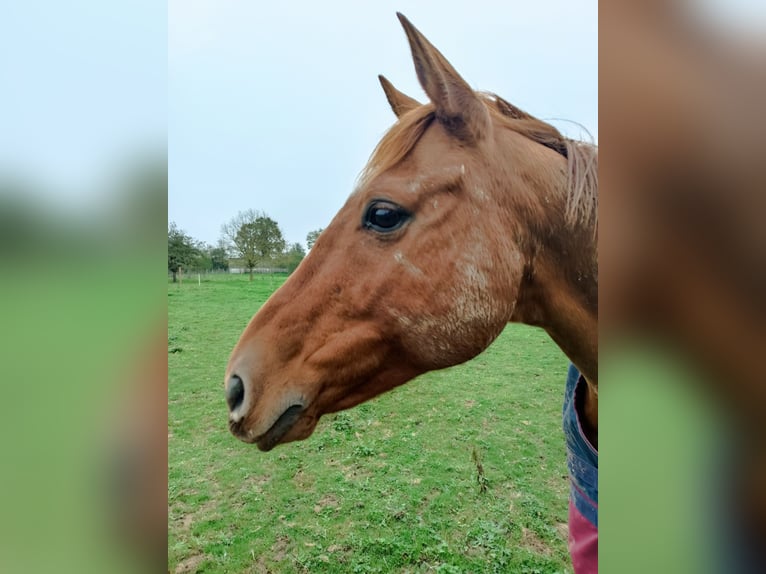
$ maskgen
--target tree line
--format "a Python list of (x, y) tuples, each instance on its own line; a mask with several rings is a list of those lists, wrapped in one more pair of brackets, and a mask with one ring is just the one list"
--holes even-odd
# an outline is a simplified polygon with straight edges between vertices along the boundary
[[(222, 235), (217, 244), (212, 246), (191, 237), (174, 222), (168, 224), (168, 269), (174, 283), (181, 272), (220, 271), (228, 271), (234, 262), (248, 271), (252, 281), (254, 269), (259, 267), (284, 268), (290, 274), (307, 254), (301, 243), (288, 244), (277, 222), (261, 211), (249, 209), (241, 212), (222, 226)], [(322, 230), (322, 228), (308, 232), (306, 241), (309, 250)]]

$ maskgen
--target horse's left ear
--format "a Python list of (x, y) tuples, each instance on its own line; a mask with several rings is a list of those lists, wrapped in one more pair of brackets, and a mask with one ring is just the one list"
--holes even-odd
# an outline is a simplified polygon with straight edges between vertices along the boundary
[(390, 81), (386, 79), (383, 75), (379, 75), (378, 77), (389, 103), (394, 113), (398, 117), (411, 110), (420, 106), (420, 102), (396, 89)]
[(447, 60), (402, 14), (397, 12), (397, 16), (403, 26), (409, 42), (419, 81), (436, 108), (436, 117), (450, 132), (462, 139), (477, 142), (487, 137), (491, 128), (491, 122), (488, 110), (479, 97)]

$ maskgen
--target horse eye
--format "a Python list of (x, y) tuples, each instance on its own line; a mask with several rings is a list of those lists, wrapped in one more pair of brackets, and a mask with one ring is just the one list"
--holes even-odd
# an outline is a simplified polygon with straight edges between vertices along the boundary
[(390, 232), (400, 228), (409, 218), (410, 214), (400, 206), (386, 201), (375, 201), (368, 206), (362, 222), (365, 228), (374, 230), (383, 233)]

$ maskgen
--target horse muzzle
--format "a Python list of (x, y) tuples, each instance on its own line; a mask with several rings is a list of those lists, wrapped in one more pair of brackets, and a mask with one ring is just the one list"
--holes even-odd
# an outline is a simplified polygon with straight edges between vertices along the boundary
[(264, 394), (261, 389), (251, 388), (238, 374), (233, 374), (228, 378), (225, 388), (225, 396), (229, 411), (229, 430), (236, 437), (246, 443), (255, 443), (261, 451), (269, 451), (282, 442), (288, 442), (305, 438), (310, 435), (316, 424), (315, 418), (308, 414), (306, 402), (303, 396), (297, 393), (290, 393), (275, 402), (264, 400)]
[(253, 440), (259, 449), (264, 452), (269, 451), (279, 444), (294, 427), (304, 412), (304, 407), (299, 404), (291, 406), (284, 411), (266, 432), (254, 438)]

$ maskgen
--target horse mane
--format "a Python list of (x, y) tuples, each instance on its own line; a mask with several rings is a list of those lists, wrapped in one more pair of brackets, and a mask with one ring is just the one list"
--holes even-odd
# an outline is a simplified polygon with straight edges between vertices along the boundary
[[(567, 200), (565, 210), (565, 220), (570, 226), (593, 229), (594, 237), (597, 233), (598, 217), (598, 147), (593, 144), (564, 137), (555, 127), (523, 111), (495, 94), (479, 92), (479, 96), (485, 104), (496, 122), (562, 155), (567, 161)], [(358, 178), (358, 189), (380, 174), (398, 164), (415, 146), (435, 118), (435, 107), (430, 101), (402, 115), (383, 137), (372, 153), (370, 159)]]
[(400, 163), (415, 146), (435, 118), (435, 109), (433, 103), (427, 103), (411, 110), (402, 115), (399, 119), (384, 135), (373, 151), (367, 164), (360, 174), (357, 184), (357, 189), (364, 186), (380, 174)]

